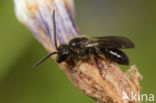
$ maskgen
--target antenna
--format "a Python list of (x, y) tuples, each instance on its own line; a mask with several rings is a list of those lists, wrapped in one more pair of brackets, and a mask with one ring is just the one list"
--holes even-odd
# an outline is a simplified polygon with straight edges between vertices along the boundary
[[(55, 15), (55, 10), (53, 10), (52, 18), (53, 20), (53, 29), (54, 41), (56, 49), (58, 50), (57, 42), (56, 33), (56, 28)], [(47, 55), (49, 56), (47, 56), (42, 59), (32, 67), (33, 71), (35, 69), (46, 60), (51, 56), (55, 54), (57, 54), (57, 52), (53, 52), (49, 54)]]
[(58, 50), (57, 41), (56, 34), (57, 36), (56, 31), (56, 27), (55, 14), (55, 10), (53, 10), (53, 16), (52, 14), (53, 22), (53, 29), (54, 41), (56, 49)]
[(51, 56), (55, 54), (57, 54), (57, 52), (52, 52), (52, 53), (42, 59), (31, 68), (34, 70), (41, 64)]

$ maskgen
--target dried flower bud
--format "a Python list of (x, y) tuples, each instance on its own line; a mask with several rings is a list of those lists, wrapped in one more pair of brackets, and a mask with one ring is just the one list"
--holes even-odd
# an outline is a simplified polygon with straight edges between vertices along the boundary
[(14, 0), (15, 2), (15, 9), (16, 15), (19, 21), (25, 25), (33, 32), (35, 37), (45, 46), (48, 51), (50, 51), (54, 50), (55, 46), (52, 44), (54, 44), (53, 39), (53, 27), (52, 14), (53, 10), (56, 10), (56, 23), (57, 29), (56, 27), (58, 42), (62, 44), (66, 43), (72, 38), (79, 35), (77, 27), (75, 22), (75, 18), (73, 1), (71, 0)]
[[(65, 63), (58, 64), (59, 66), (64, 72), (76, 87), (80, 89), (83, 93), (91, 97), (97, 101), (97, 103), (140, 103), (137, 101), (132, 101), (129, 99), (123, 99), (124, 94), (125, 94), (130, 97), (131, 93), (131, 92), (136, 93), (140, 92), (140, 87), (137, 79), (141, 79), (142, 77), (135, 66), (133, 66), (125, 73), (115, 64), (114, 63), (110, 63), (98, 58), (96, 58), (96, 63), (94, 63), (94, 65), (91, 64), (92, 60), (83, 61), (79, 61), (76, 66), (68, 65), (70, 64), (63, 62)], [(56, 12), (56, 30), (57, 34), (58, 44), (63, 44), (67, 43), (70, 39), (80, 35), (80, 34), (76, 25), (75, 18), (75, 14), (74, 9), (73, 0), (14, 0), (15, 4), (15, 9), (16, 15), (19, 21), (29, 28), (33, 33), (36, 38), (46, 49), (49, 53), (55, 51), (55, 48), (53, 34), (53, 29), (52, 12), (55, 8)]]

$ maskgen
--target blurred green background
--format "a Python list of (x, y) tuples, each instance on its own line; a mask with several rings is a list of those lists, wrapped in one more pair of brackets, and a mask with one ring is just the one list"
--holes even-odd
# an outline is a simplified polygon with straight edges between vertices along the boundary
[[(0, 0), (0, 103), (94, 103), (94, 101), (80, 92), (77, 88), (75, 88), (61, 70), (57, 66), (54, 61), (50, 59), (43, 63), (38, 69), (39, 70), (32, 71), (31, 66), (47, 54), (45, 50), (33, 37), (29, 31), (22, 25), (17, 21), (14, 12), (14, 8), (13, 1), (7, 0)], [(144, 77), (141, 83), (142, 89), (142, 93), (147, 94), (151, 93), (156, 95), (156, 67), (154, 64), (156, 60), (156, 1), (152, 0), (133, 0), (125, 1), (103, 0), (75, 0), (77, 22), (79, 26), (82, 33), (86, 35), (88, 34), (93, 35), (116, 35), (125, 36), (129, 38), (134, 41), (136, 45), (136, 49), (124, 50), (130, 56), (131, 65), (136, 64), (140, 72)]]

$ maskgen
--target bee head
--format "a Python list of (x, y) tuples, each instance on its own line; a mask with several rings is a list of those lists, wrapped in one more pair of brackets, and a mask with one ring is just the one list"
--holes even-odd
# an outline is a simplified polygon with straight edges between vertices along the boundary
[(60, 63), (66, 60), (70, 55), (71, 54), (69, 46), (65, 45), (60, 45), (60, 47), (58, 49), (58, 55), (56, 59), (57, 62)]

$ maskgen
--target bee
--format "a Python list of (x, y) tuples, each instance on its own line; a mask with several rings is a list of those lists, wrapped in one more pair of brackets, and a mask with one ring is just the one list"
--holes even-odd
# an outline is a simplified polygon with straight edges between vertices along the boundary
[(129, 39), (125, 37), (119, 36), (111, 36), (93, 37), (86, 37), (84, 36), (76, 37), (70, 40), (68, 44), (61, 44), (59, 47), (57, 44), (56, 24), (55, 21), (55, 11), (54, 9), (52, 19), (53, 17), (54, 39), (54, 43), (57, 51), (51, 53), (47, 56), (32, 67), (34, 69), (37, 67), (46, 60), (53, 55), (57, 55), (56, 58), (56, 62), (59, 63), (65, 62), (69, 60), (80, 60), (84, 59), (88, 57), (102, 57), (108, 60), (109, 61), (117, 63), (123, 65), (129, 65), (129, 59), (127, 55), (122, 51), (119, 49), (133, 48), (135, 47), (134, 43)]

